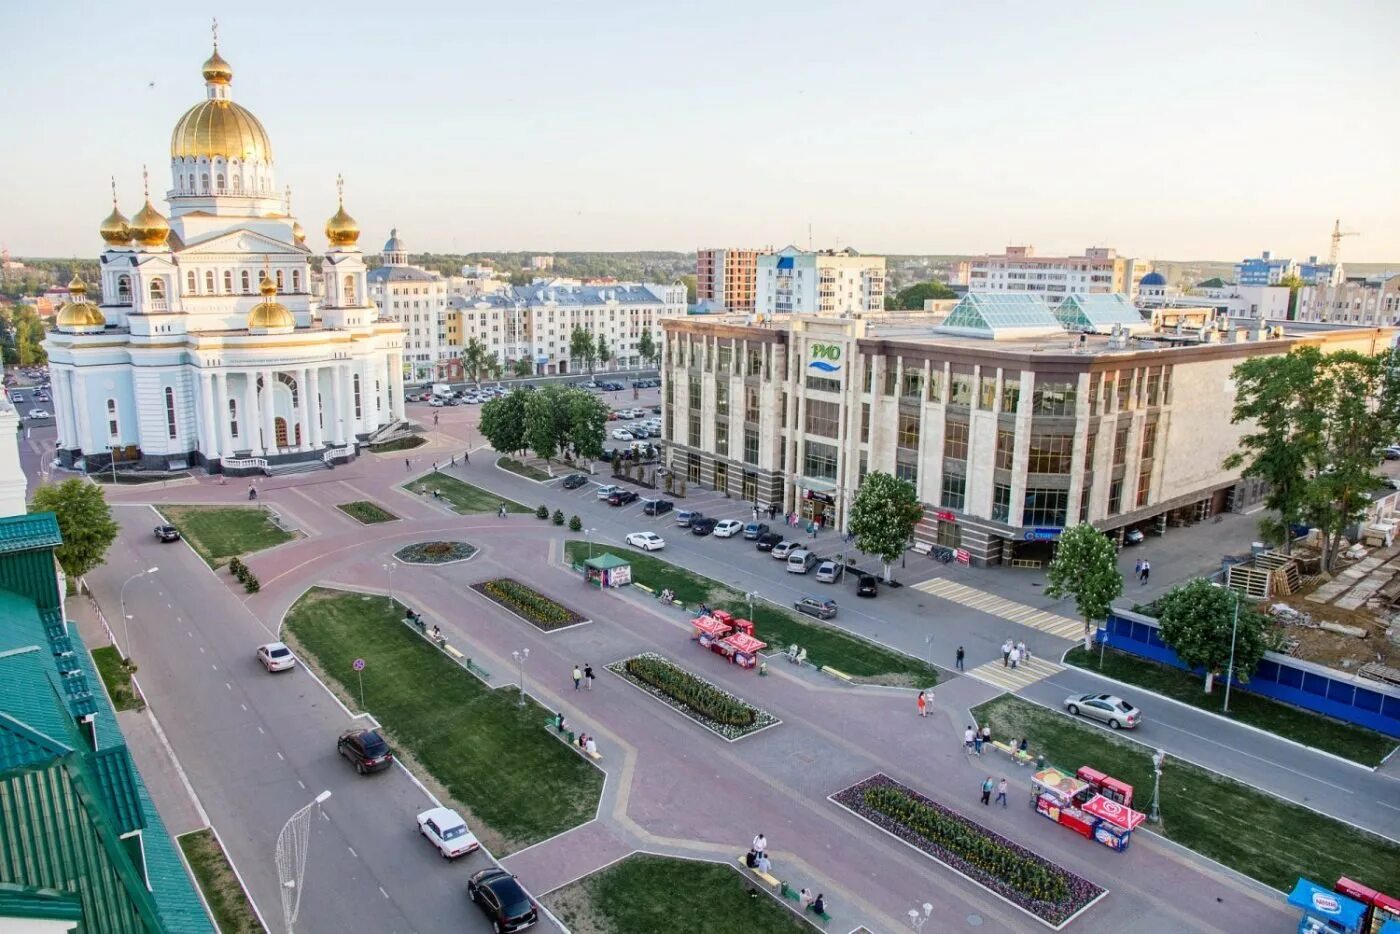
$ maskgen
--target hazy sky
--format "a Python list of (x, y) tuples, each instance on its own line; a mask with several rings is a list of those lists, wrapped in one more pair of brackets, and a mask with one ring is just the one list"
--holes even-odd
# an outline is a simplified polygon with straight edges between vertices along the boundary
[[(726, 2), (617, 2), (245, 2), (218, 11), (222, 52), (234, 67), (233, 97), (260, 117), (273, 141), (279, 183), (290, 184), (313, 248), (323, 249), (322, 222), (334, 209), (335, 173), (346, 175), (347, 206), (376, 250), (394, 224), (414, 251), (692, 249), (697, 246), (807, 243), (809, 223), (815, 244), (895, 253), (999, 251), (1007, 243), (1033, 243), (1042, 254), (1108, 244), (1137, 257), (1235, 259), (1270, 247), (1278, 255), (1326, 254), (1333, 218), (1363, 235), (1343, 242), (1344, 261), (1400, 261), (1400, 57), (1398, 0), (1113, 2)], [(209, 21), (200, 4), (13, 2), (5, 4), (4, 120), (0, 120), (0, 239), (15, 255), (94, 255), (113, 172), (128, 216), (140, 206), (140, 165), (149, 163), (156, 193), (169, 186), (168, 139), (178, 116), (205, 95), (198, 67), (209, 53)]]

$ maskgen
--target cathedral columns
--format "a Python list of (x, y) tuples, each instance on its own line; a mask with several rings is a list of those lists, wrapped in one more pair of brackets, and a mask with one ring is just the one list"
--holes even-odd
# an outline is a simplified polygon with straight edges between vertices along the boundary
[(270, 453), (278, 453), (274, 401), (273, 397), (274, 385), (274, 372), (270, 369), (263, 369), (261, 373), (263, 385), (262, 390), (262, 423), (264, 448)]
[(198, 434), (202, 451), (206, 460), (220, 459), (220, 435), (219, 426), (215, 419), (214, 396), (214, 375), (209, 372), (201, 372), (200, 388), (202, 415)]
[(91, 431), (90, 406), (88, 403), (86, 378), (83, 374), (75, 372), (75, 394), (74, 405), (76, 413), (79, 436), (78, 445), (83, 451), (85, 456), (96, 453), (98, 449)]
[(266, 448), (261, 431), (257, 389), (256, 387), (257, 373), (249, 369), (245, 374), (245, 398), (243, 406), (243, 428), (250, 452), (250, 456), (259, 457), (266, 455)]
[[(300, 404), (297, 414), (298, 421), (301, 426), (301, 433), (300, 444), (296, 445), (300, 450), (310, 450), (315, 448), (311, 425), (314, 418), (314, 390), (310, 376), (311, 371), (308, 367), (304, 366), (297, 370), (295, 376), (298, 388), (298, 396)], [(294, 434), (291, 441), (295, 442)]]
[(232, 457), (236, 446), (232, 437), (230, 423), (228, 377), (227, 372), (220, 370), (215, 373), (215, 394), (214, 403), (218, 437), (221, 451), (224, 457)]
[(330, 421), (331, 436), (333, 443), (336, 447), (343, 447), (346, 443), (346, 421), (345, 416), (343, 384), (344, 378), (344, 368), (338, 364), (331, 368), (332, 410)]
[(401, 420), (405, 417), (404, 400), (403, 365), (403, 354), (394, 354), (389, 357), (391, 372), (390, 382), (392, 395), (391, 400), (391, 415), (394, 420)]
[(322, 425), (323, 420), (320, 393), (320, 378), (322, 370), (321, 366), (311, 366), (308, 372), (308, 380), (307, 397), (309, 401), (308, 414), (307, 418), (310, 444), (312, 450), (320, 450), (324, 444)]

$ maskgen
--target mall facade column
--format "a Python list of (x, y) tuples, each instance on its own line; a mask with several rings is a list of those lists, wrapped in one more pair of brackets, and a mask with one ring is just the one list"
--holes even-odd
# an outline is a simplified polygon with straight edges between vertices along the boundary
[(201, 413), (199, 432), (200, 443), (206, 462), (220, 458), (220, 449), (219, 426), (214, 417), (214, 374), (203, 370), (200, 375)]

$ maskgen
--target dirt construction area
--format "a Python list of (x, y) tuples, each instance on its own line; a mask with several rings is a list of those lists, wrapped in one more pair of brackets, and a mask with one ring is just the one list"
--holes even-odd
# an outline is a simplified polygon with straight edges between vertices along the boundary
[[(1400, 610), (1391, 604), (1400, 593), (1400, 544), (1391, 547), (1370, 549), (1358, 557), (1339, 557), (1336, 573), (1330, 579), (1323, 575), (1308, 578), (1304, 586), (1292, 594), (1273, 596), (1260, 606), (1280, 624), (1280, 632), (1289, 642), (1292, 656), (1353, 672), (1366, 663), (1377, 662), (1393, 668), (1400, 668), (1400, 644), (1388, 637), (1400, 628)], [(1304, 548), (1296, 555), (1305, 563), (1312, 555)], [(1347, 631), (1334, 631), (1329, 624), (1334, 624)], [(1293, 613), (1281, 609), (1285, 604)]]

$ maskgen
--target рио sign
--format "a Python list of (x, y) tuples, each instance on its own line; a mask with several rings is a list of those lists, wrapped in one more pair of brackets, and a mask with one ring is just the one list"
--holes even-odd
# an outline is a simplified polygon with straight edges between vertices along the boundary
[(838, 373), (841, 367), (840, 362), (842, 350), (841, 346), (836, 344), (824, 344), (816, 343), (809, 346), (810, 360), (808, 364), (809, 368), (827, 374)]

